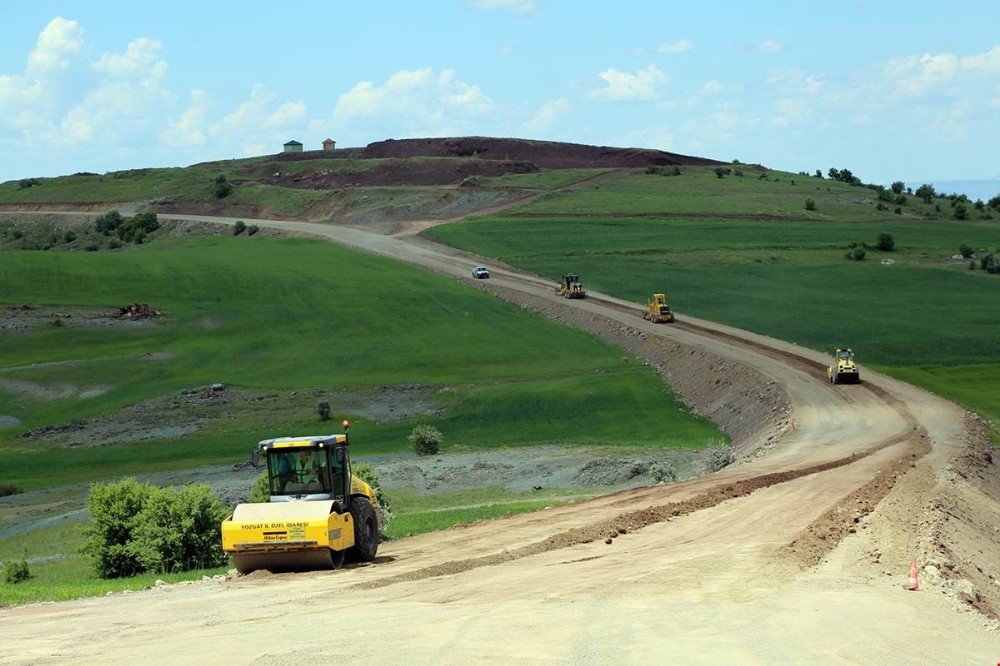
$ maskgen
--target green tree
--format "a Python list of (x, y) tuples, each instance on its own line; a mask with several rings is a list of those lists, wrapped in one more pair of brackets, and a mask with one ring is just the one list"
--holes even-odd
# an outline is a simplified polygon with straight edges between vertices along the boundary
[(224, 174), (219, 174), (214, 179), (214, 196), (219, 199), (225, 198), (231, 194), (234, 188), (227, 178)]
[(967, 219), (968, 215), (968, 211), (966, 207), (963, 203), (959, 203), (954, 206), (953, 215), (954, 219), (961, 220)]
[(935, 188), (930, 184), (923, 184), (915, 191), (915, 196), (922, 199), (926, 203), (931, 203), (932, 198), (936, 195)]
[(974, 253), (974, 249), (966, 243), (961, 243), (958, 251), (961, 256), (966, 259), (970, 258)]
[(894, 250), (895, 243), (892, 233), (883, 232), (878, 235), (875, 246), (875, 249), (885, 252), (889, 252)]
[(905, 183), (902, 181), (894, 181), (890, 187), (893, 193), (898, 195), (903, 193), (905, 189)]
[(816, 211), (816, 204), (815, 200), (811, 198), (807, 198), (805, 201), (805, 210), (810, 211)]
[(247, 228), (245, 224), (242, 220), (238, 220), (235, 224), (233, 230), (233, 235), (239, 235)]

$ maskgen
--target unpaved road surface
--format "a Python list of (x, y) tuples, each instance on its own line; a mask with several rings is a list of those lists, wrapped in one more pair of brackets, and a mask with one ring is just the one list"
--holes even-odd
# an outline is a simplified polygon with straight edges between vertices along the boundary
[[(254, 221), (263, 226), (308, 233), (451, 276), (569, 322), (580, 316), (615, 326), (647, 346), (704, 352), (726, 364), (730, 373), (752, 372), (782, 388), (789, 405), (779, 416), (749, 415), (764, 425), (780, 417), (782, 428), (753, 427), (738, 438), (744, 461), (718, 473), (677, 484), (631, 490), (577, 504), (383, 544), (377, 563), (333, 572), (252, 576), (151, 589), (146, 592), (0, 610), (0, 662), (115, 662), (132, 661), (298, 663), (342, 658), (377, 662), (456, 663), (508, 660), (584, 663), (680, 661), (706, 663), (901, 663), (994, 664), (1000, 657), (1000, 633), (986, 615), (970, 610), (969, 597), (988, 612), (1000, 586), (997, 496), (990, 493), (995, 464), (978, 481), (954, 468), (971, 444), (970, 419), (960, 408), (921, 390), (865, 369), (861, 386), (830, 386), (823, 375), (824, 356), (793, 345), (681, 315), (679, 326), (655, 325), (640, 320), (638, 306), (598, 294), (584, 301), (563, 302), (548, 281), (500, 266), (486, 284), (466, 277), (483, 259), (412, 236), (379, 236), (356, 229), (303, 222)], [(911, 559), (921, 561), (924, 589), (913, 593), (902, 589)], [(187, 220), (235, 224), (235, 219), (177, 216)]]

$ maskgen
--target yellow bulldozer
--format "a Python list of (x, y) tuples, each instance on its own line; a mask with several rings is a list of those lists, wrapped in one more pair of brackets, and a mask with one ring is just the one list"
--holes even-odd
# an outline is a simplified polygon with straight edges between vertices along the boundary
[(654, 323), (667, 322), (675, 322), (675, 317), (667, 301), (665, 294), (653, 294), (647, 303), (647, 307), (643, 314), (643, 318)]
[(562, 281), (556, 288), (556, 292), (560, 294), (565, 298), (569, 299), (582, 298), (586, 298), (587, 293), (579, 278), (579, 274), (565, 274)]
[(270, 502), (239, 504), (221, 527), (223, 549), (232, 556), (237, 572), (244, 574), (260, 569), (276, 572), (339, 568), (347, 557), (361, 561), (373, 561), (378, 550), (380, 522), (378, 500), (368, 484), (351, 474), (348, 431), (349, 423), (344, 420), (344, 433), (318, 436), (290, 437), (262, 440), (253, 454), (252, 464), (256, 467), (264, 458)]
[(849, 383), (860, 383), (860, 377), (859, 370), (855, 362), (853, 351), (849, 348), (837, 348), (835, 352), (832, 364), (828, 367), (827, 372), (829, 381), (834, 384)]

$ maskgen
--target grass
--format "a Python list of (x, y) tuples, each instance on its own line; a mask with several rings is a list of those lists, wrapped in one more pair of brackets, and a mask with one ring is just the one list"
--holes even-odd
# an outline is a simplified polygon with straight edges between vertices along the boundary
[[(998, 277), (968, 270), (968, 261), (950, 259), (965, 242), (981, 253), (1000, 245), (1000, 224), (991, 219), (951, 220), (949, 201), (937, 199), (944, 213), (936, 219), (924, 219), (934, 208), (910, 197), (906, 216), (876, 211), (873, 191), (785, 173), (765, 181), (750, 177), (717, 179), (712, 172), (687, 168), (679, 178), (636, 174), (603, 183), (599, 192), (586, 188), (550, 196), (501, 216), (449, 224), (427, 232), (437, 239), (556, 279), (566, 271), (580, 272), (587, 287), (642, 303), (653, 292), (666, 291), (676, 311), (745, 328), (824, 351), (848, 344), (865, 363), (944, 395), (998, 422), (1000, 415), (1000, 337), (995, 335), (995, 313), (1000, 302)], [(897, 250), (886, 254), (869, 249), (865, 262), (846, 261), (843, 256), (850, 242), (873, 243), (880, 232), (893, 233)], [(807, 182), (831, 191), (811, 194), (818, 202), (816, 214), (795, 208), (791, 196)], [(871, 195), (871, 204), (844, 203)], [(881, 266), (881, 259), (893, 259), (895, 265)]]
[[(0, 344), (0, 402), (23, 424), (0, 431), (0, 463), (5, 481), (30, 489), (51, 486), (51, 448), (43, 446), (27, 449), (13, 435), (24, 429), (107, 414), (131, 404), (217, 381), (258, 391), (311, 388), (356, 389), (417, 383), (435, 388), (439, 414), (402, 421), (371, 422), (355, 416), (357, 434), (366, 454), (406, 449), (405, 437), (416, 422), (431, 422), (445, 433), (447, 445), (492, 446), (567, 442), (659, 446), (697, 446), (722, 437), (713, 424), (682, 410), (650, 370), (593, 336), (560, 327), (543, 318), (441, 278), (389, 260), (354, 253), (322, 241), (224, 238), (168, 239), (119, 253), (61, 253), (24, 251), (0, 253), (0, 280), (5, 286), (0, 305), (35, 304), (105, 308), (136, 301), (148, 302), (168, 316), (145, 329), (50, 327), (16, 337), (16, 344)], [(112, 446), (79, 447), (59, 452), (62, 484), (239, 460), (245, 456), (251, 442), (281, 432), (315, 429), (314, 401), (305, 396), (301, 416), (278, 424), (251, 419), (218, 423), (190, 437)], [(661, 411), (672, 427), (651, 426), (641, 413)], [(36, 393), (11, 389), (11, 381), (35, 387)], [(144, 354), (168, 352), (168, 359), (147, 361)]]
[(514, 187), (549, 190), (559, 188), (610, 171), (606, 168), (594, 168), (590, 169), (567, 169), (543, 171), (525, 174), (510, 174), (502, 176), (486, 178), (484, 185), (490, 187)]

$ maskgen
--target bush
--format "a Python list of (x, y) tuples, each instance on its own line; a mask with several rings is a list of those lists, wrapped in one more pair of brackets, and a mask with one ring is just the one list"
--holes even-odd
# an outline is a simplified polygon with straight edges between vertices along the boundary
[(993, 197), (988, 200), (987, 205), (991, 208), (998, 210), (1000, 210), (1000, 195), (998, 195)]
[(973, 248), (966, 243), (961, 243), (959, 247), (958, 251), (961, 256), (966, 259), (970, 258), (974, 253)]
[(904, 191), (905, 187), (905, 183), (902, 181), (896, 181), (891, 184), (891, 191), (896, 194), (900, 194)]
[(888, 210), (888, 207), (883, 204), (884, 203), (879, 202), (876, 206), (876, 210), (881, 211)]
[(672, 176), (676, 176), (681, 174), (680, 166), (674, 165), (670, 167), (658, 166), (648, 166), (645, 171), (646, 174), (651, 175)]
[(324, 422), (330, 420), (330, 416), (331, 410), (330, 405), (328, 401), (322, 401), (317, 403), (317, 413), (319, 416), (320, 421)]
[(4, 497), (22, 493), (23, 489), (19, 487), (12, 484), (0, 484), (0, 497)]
[(163, 573), (221, 566), (227, 561), (219, 542), (219, 525), (229, 514), (228, 508), (204, 485), (187, 486), (179, 490), (160, 488), (128, 478), (118, 483), (93, 484), (87, 503), (91, 517), (82, 551), (92, 555), (98, 575), (103, 578), (128, 576), (148, 571)]
[(270, 502), (270, 492), (267, 471), (260, 473), (251, 486), (249, 494), (248, 501), (252, 503), (266, 503)]
[(902, 213), (902, 211), (900, 207), (896, 207), (893, 212), (895, 213), (893, 214), (901, 215)]
[(18, 185), (20, 189), (26, 189), (40, 184), (41, 180), (38, 178), (26, 178), (18, 181)]
[(249, 225), (247, 228), (247, 234), (248, 236), (252, 236), (256, 234), (260, 229), (260, 227), (256, 225)]
[(242, 233), (246, 228), (245, 224), (241, 219), (235, 223), (234, 228), (234, 232), (233, 230), (234, 235), (238, 235)]
[(711, 472), (718, 471), (730, 465), (735, 461), (735, 457), (730, 446), (723, 444), (717, 444), (709, 447), (704, 454), (705, 466)]
[(95, 221), (95, 230), (107, 236), (113, 231), (115, 231), (123, 224), (124, 219), (117, 210), (112, 210), (98, 217)]
[(851, 249), (844, 255), (845, 259), (851, 259), (849, 260), (859, 261), (864, 260), (866, 256), (866, 252), (865, 248), (860, 246), (856, 246)]
[(224, 198), (230, 195), (234, 189), (231, 183), (229, 182), (224, 174), (219, 174), (214, 179), (214, 196), (218, 199)]
[(118, 229), (118, 236), (124, 242), (135, 242), (140, 244), (144, 242), (148, 234), (160, 228), (161, 226), (155, 213), (139, 213), (121, 225)]
[(718, 178), (722, 179), (727, 174), (731, 173), (731, 168), (715, 167), (714, 172)]
[(373, 465), (366, 463), (352, 463), (351, 468), (351, 473), (369, 485), (373, 491), (379, 504), (379, 509), (381, 521), (381, 531), (384, 537), (386, 528), (393, 517), (390, 503), (381, 486), (379, 477)]
[(893, 199), (893, 203), (901, 206), (907, 204), (907, 197), (903, 195), (898, 195)]
[(816, 203), (814, 199), (808, 198), (805, 201), (805, 210), (810, 211), (816, 211)]
[(658, 483), (671, 483), (677, 481), (677, 474), (675, 469), (671, 464), (657, 462), (650, 466), (649, 473), (652, 479)]
[(63, 239), (67, 243), (71, 243), (76, 240), (77, 236), (76, 232), (70, 229), (65, 231)]
[(960, 220), (964, 220), (968, 218), (968, 213), (967, 209), (965, 205), (959, 202), (954, 208), (953, 215), (954, 219)]
[(889, 252), (894, 250), (894, 239), (891, 233), (882, 232), (878, 235), (874, 249), (885, 252)]
[(32, 578), (29, 566), (26, 560), (23, 559), (18, 561), (8, 561), (5, 565), (5, 579), (8, 584), (14, 584), (22, 582)]
[(935, 188), (929, 184), (923, 184), (915, 190), (915, 195), (925, 201), (925, 203), (930, 203), (932, 199), (936, 194)]
[(970, 259), (968, 266), (968, 268), (971, 272), (971, 270), (975, 270), (976, 266), (976, 263), (974, 259)]
[(408, 437), (409, 441), (418, 455), (433, 455), (438, 453), (443, 437), (442, 433), (431, 425), (417, 425)]

